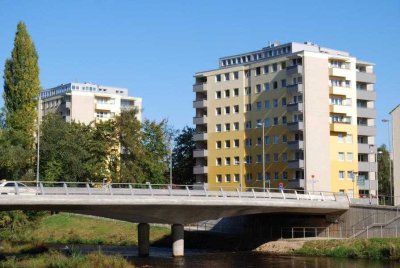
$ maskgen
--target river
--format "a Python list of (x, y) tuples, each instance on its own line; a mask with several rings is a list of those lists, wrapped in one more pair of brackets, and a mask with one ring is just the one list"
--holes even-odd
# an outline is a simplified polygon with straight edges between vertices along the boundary
[[(174, 267), (207, 268), (262, 267), (282, 267), (307, 268), (311, 267), (326, 268), (373, 268), (400, 267), (400, 263), (385, 261), (359, 260), (339, 258), (313, 257), (277, 256), (272, 256), (258, 252), (210, 252), (202, 250), (185, 250), (185, 257), (177, 258), (171, 257), (171, 249), (167, 248), (156, 248), (152, 247), (150, 250), (150, 257), (143, 258), (137, 257), (137, 248), (124, 246), (73, 246), (74, 250), (84, 253), (100, 250), (105, 254), (118, 254), (128, 258), (129, 261), (136, 267), (144, 267), (148, 268), (155, 267)], [(65, 246), (52, 246), (59, 249)]]

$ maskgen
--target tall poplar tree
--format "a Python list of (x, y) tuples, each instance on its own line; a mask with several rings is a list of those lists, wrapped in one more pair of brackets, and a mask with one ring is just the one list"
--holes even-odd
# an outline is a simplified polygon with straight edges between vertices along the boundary
[(17, 28), (11, 58), (6, 60), (4, 72), (4, 93), (3, 95), (5, 107), (5, 117), (6, 127), (10, 132), (12, 143), (16, 144), (29, 151), (33, 151), (34, 147), (34, 142), (35, 124), (37, 117), (37, 104), (40, 91), (38, 56), (33, 42), (26, 28), (25, 23), (19, 22)]

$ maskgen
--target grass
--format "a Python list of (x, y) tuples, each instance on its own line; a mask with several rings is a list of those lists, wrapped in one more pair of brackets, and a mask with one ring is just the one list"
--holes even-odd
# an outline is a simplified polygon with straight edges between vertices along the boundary
[[(115, 221), (98, 218), (87, 217), (71, 214), (59, 213), (61, 214), (49, 215), (42, 218), (33, 229), (29, 228), (22, 231), (18, 236), (17, 241), (22, 242), (47, 243), (63, 243), (105, 245), (122, 245), (137, 246), (137, 225), (135, 224), (119, 221)], [(150, 233), (150, 239), (151, 243), (162, 239), (170, 235), (170, 228), (163, 227), (151, 226)]]
[(400, 260), (400, 238), (371, 238), (369, 239), (359, 239), (337, 240), (309, 241), (304, 244), (302, 248), (294, 252), (295, 255), (310, 256), (322, 256), (348, 258), (359, 258), (379, 260)]

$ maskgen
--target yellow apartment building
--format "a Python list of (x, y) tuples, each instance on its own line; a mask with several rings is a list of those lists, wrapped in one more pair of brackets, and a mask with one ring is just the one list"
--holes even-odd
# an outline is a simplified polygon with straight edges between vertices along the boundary
[(374, 90), (375, 76), (373, 72), (373, 64), (359, 60), (346, 52), (322, 47), (309, 42), (301, 43), (292, 42), (282, 45), (275, 43), (256, 51), (220, 58), (218, 69), (196, 73), (194, 86), (195, 100), (193, 104), (195, 115), (193, 119), (196, 129), (194, 137), (196, 148), (193, 154), (195, 158), (194, 174), (198, 183), (207, 183), (209, 187), (221, 186), (234, 188), (263, 187), (264, 177), (266, 187), (275, 188), (282, 187), (312, 191), (324, 191), (345, 192), (351, 196), (376, 195), (376, 168), (375, 124), (376, 112), (374, 106), (376, 95)]

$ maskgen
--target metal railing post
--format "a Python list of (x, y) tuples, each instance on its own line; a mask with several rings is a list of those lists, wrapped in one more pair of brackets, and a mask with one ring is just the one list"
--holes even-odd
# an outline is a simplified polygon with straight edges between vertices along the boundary
[(255, 199), (256, 197), (255, 192), (253, 187), (251, 190), (252, 190), (253, 196)]
[(89, 195), (91, 195), (91, 191), (90, 186), (88, 183), (86, 183), (86, 187)]
[(204, 193), (205, 191), (205, 196), (208, 197), (208, 193), (206, 188), (203, 184)]
[(223, 187), (220, 187), (220, 191), (222, 195), (223, 199), (225, 196), (224, 192), (222, 188)]
[(17, 182), (14, 182), (15, 194), (15, 195), (19, 195), (20, 194), (19, 191), (19, 187)]
[(236, 188), (237, 193), (239, 198), (241, 198), (241, 196), (240, 192), (238, 188)]
[(41, 195), (45, 195), (43, 184), (44, 183), (40, 182), (39, 185), (41, 191)]
[(266, 191), (268, 195), (269, 199), (271, 199), (271, 195), (269, 189), (266, 189)]
[(130, 186), (128, 186), (130, 190), (131, 196), (135, 195), (134, 194), (134, 192), (131, 184), (128, 185)]
[(65, 193), (65, 195), (69, 195), (69, 193), (68, 188), (66, 183), (64, 181), (63, 186)]
[(148, 186), (151, 196), (153, 196), (153, 191), (152, 187), (150, 183), (148, 183)]
[(299, 196), (296, 190), (295, 191), (296, 199), (299, 200)]
[(188, 186), (186, 185), (185, 187), (189, 198), (191, 196)]
[(171, 185), (168, 185), (167, 188), (170, 196), (172, 196), (172, 190)]
[(284, 191), (285, 190), (281, 189), (281, 193), (283, 197), (284, 201), (286, 198), (286, 197), (284, 193)]

